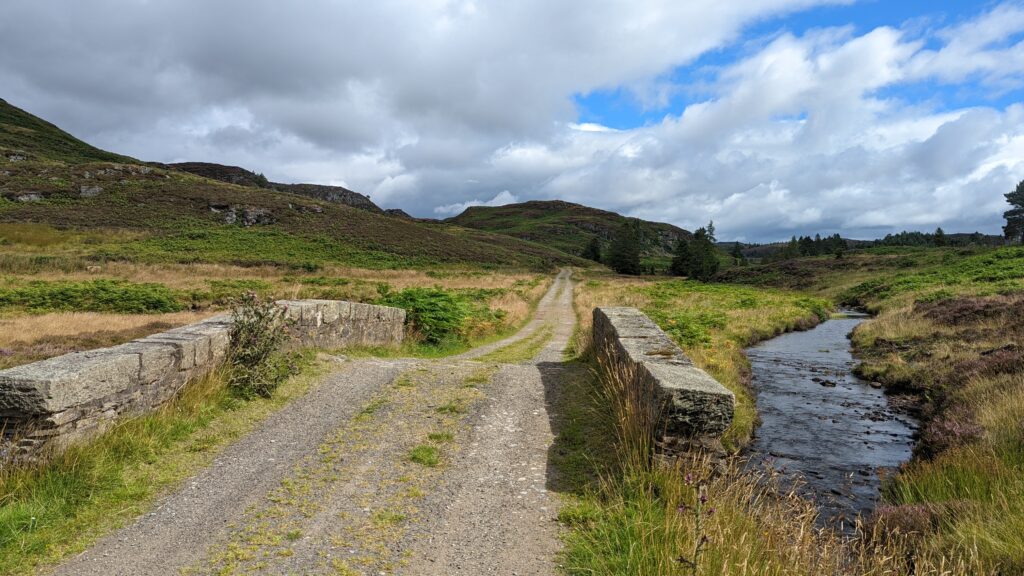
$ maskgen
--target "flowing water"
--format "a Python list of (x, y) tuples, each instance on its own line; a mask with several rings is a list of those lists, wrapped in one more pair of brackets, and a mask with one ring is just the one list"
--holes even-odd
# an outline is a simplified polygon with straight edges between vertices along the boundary
[(848, 335), (867, 316), (849, 313), (848, 317), (829, 320), (809, 331), (786, 334), (747, 349), (752, 368), (752, 382), (757, 395), (757, 408), (762, 421), (750, 450), (750, 466), (770, 466), (781, 472), (784, 483), (797, 483), (803, 493), (818, 503), (823, 522), (841, 522), (847, 529), (856, 515), (869, 513), (878, 501), (881, 477), (910, 458), (916, 424), (914, 419), (892, 408), (883, 392), (851, 372), (856, 363), (852, 355)]

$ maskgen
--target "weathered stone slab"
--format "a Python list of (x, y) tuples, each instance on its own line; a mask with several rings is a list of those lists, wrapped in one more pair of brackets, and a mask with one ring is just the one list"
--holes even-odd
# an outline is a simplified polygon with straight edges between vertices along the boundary
[(0, 413), (16, 412), (31, 415), (37, 415), (63, 411), (80, 404), (110, 395), (138, 382), (140, 369), (139, 354), (103, 349), (93, 351), (74, 353), (0, 371)]
[(405, 310), (397, 308), (339, 301), (316, 300), (278, 301), (285, 310), (285, 316), (294, 322), (293, 331), (297, 345), (331, 348), (359, 345), (372, 346), (400, 344), (404, 337)]
[(593, 336), (595, 347), (608, 363), (626, 368), (636, 381), (632, 384), (649, 390), (651, 399), (658, 414), (663, 436), (676, 437), (720, 436), (732, 422), (735, 404), (734, 394), (704, 371), (696, 367), (677, 345), (648, 317), (635, 308), (596, 308), (593, 313)]

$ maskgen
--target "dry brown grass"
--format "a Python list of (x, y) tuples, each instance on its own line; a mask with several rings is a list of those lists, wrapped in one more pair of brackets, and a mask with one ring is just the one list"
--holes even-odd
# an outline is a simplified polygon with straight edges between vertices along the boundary
[(182, 312), (166, 314), (135, 314), (129, 315), (98, 313), (56, 313), (0, 319), (0, 347), (7, 348), (18, 342), (31, 343), (47, 337), (71, 337), (86, 333), (105, 331), (119, 332), (133, 330), (146, 325), (157, 323), (173, 326), (179, 326), (199, 321), (216, 313), (207, 310), (206, 312)]
[(213, 313), (181, 312), (161, 315), (127, 315), (92, 313), (57, 313), (4, 319), (0, 319), (0, 370), (69, 353), (112, 346), (200, 320)]

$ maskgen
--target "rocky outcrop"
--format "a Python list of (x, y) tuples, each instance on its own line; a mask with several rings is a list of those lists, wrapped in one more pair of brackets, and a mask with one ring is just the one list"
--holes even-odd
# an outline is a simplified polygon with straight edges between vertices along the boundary
[[(74, 353), (0, 371), (0, 429), (6, 437), (16, 439), (19, 452), (30, 453), (47, 444), (62, 446), (103, 430), (120, 417), (150, 411), (174, 397), (185, 384), (219, 366), (227, 355), (230, 342), (231, 316), (223, 315), (110, 348)], [(337, 301), (304, 300), (282, 302), (286, 317), (292, 320), (293, 346), (336, 348), (353, 345), (385, 345), (401, 343), (404, 333), (405, 311), (401, 309)]]
[(732, 422), (735, 404), (734, 394), (701, 369), (697, 368), (676, 344), (652, 321), (635, 308), (596, 308), (593, 313), (593, 340), (597, 351), (603, 362), (612, 370), (627, 377), (654, 413), (658, 423), (658, 432), (662, 439), (690, 439), (720, 436)]
[(276, 190), (309, 197), (330, 202), (344, 204), (356, 208), (380, 214), (384, 213), (382, 209), (372, 202), (368, 196), (353, 191), (339, 186), (334, 186), (310, 184), (287, 184), (271, 183), (270, 187)]
[(412, 216), (403, 210), (401, 209), (393, 208), (391, 209), (387, 209), (384, 211), (387, 215), (408, 220), (415, 220)]
[(380, 214), (384, 211), (371, 201), (367, 196), (339, 186), (334, 186), (311, 184), (289, 184), (270, 182), (264, 176), (240, 167), (201, 162), (186, 162), (161, 166), (190, 173), (207, 178), (242, 186), (261, 188), (305, 196), (334, 203), (338, 203)]

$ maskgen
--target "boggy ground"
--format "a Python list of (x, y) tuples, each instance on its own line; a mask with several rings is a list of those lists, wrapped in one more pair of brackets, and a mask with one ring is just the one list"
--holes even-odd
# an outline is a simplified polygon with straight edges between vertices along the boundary
[(164, 499), (149, 513), (57, 568), (56, 574), (228, 574), (235, 573), (422, 574), (553, 574), (558, 547), (557, 502), (549, 491), (548, 449), (553, 439), (549, 399), (563, 350), (573, 330), (572, 287), (568, 272), (561, 273), (540, 303), (534, 319), (514, 337), (451, 359), (433, 361), (367, 359), (343, 361), (320, 384), (214, 458), (213, 464)]

